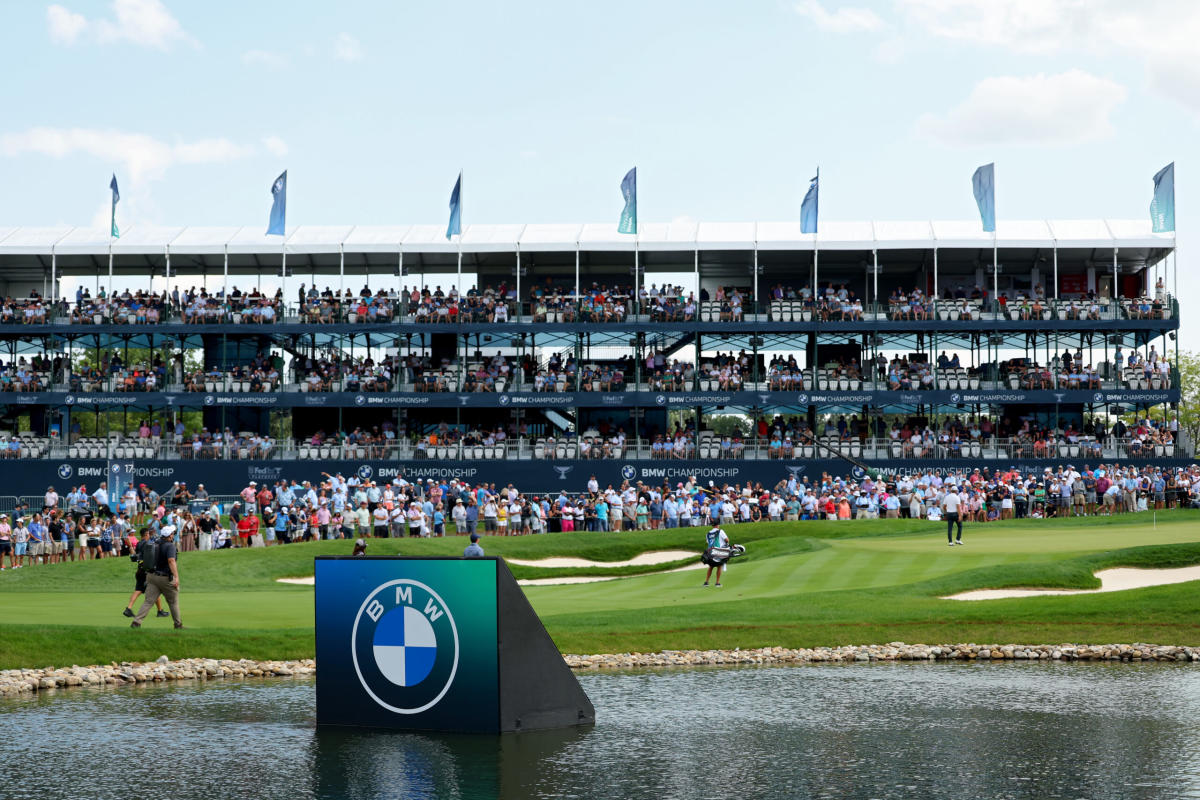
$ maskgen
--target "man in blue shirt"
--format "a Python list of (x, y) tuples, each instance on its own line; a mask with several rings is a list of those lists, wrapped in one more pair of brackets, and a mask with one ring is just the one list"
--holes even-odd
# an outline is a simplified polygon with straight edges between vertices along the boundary
[(484, 556), (484, 551), (478, 543), (480, 536), (473, 532), (470, 536), (470, 544), (464, 549), (463, 556), (466, 558), (479, 558)]

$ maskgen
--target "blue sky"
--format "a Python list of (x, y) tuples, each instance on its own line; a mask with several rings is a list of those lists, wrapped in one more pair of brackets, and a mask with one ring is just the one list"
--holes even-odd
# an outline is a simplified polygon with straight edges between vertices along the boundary
[[(1182, 292), (1200, 285), (1187, 277), (1195, 224), (1189, 177), (1200, 119), (1200, 68), (1192, 43), (1200, 40), (1200, 4), (1190, 0), (956, 0), (536, 3), (343, 2), (338, 4), (159, 0), (63, 0), (4, 4), (0, 28), (8, 111), (0, 121), (0, 225), (103, 224), (113, 170), (122, 184), (121, 224), (265, 225), (273, 177), (289, 169), (289, 224), (445, 222), (447, 197), (458, 169), (465, 170), (465, 222), (617, 221), (620, 178), (631, 165), (639, 167), (639, 211), (643, 221), (795, 219), (808, 178), (821, 165), (823, 219), (974, 219), (969, 175), (980, 162), (997, 162), (997, 216), (1013, 218), (1146, 217), (1154, 171), (1176, 160)], [(1200, 347), (1190, 328), (1184, 344)]]

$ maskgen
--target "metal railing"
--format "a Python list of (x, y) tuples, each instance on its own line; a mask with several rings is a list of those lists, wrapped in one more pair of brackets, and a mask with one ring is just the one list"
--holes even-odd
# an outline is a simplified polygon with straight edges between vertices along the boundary
[(302, 303), (262, 297), (242, 297), (235, 301), (211, 299), (207, 306), (153, 302), (139, 310), (119, 306), (90, 304), (80, 307), (61, 301), (53, 306), (42, 302), (42, 315), (26, 317), (22, 306), (0, 324), (25, 324), (126, 325), (133, 327), (156, 325), (202, 326), (212, 324), (272, 325), (281, 322), (319, 324), (417, 324), (435, 326), (452, 323), (502, 324), (506, 322), (597, 323), (632, 321), (678, 323), (737, 321), (771, 322), (932, 321), (1015, 321), (1035, 323), (1056, 320), (1174, 319), (1179, 315), (1178, 299), (1168, 293), (1161, 301), (1154, 298), (1041, 299), (1007, 298), (997, 300), (923, 298), (902, 303), (886, 298), (853, 301), (821, 297), (748, 300), (700, 300), (665, 303), (617, 295), (600, 302), (563, 295), (528, 301), (492, 297), (466, 298), (457, 303), (414, 302), (393, 292), (389, 297), (321, 299)]

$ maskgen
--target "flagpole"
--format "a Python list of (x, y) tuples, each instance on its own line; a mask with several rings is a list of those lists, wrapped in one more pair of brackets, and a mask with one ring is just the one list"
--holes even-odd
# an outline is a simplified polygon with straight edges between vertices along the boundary
[(996, 318), (999, 312), (998, 279), (998, 250), (997, 235), (993, 230), (993, 284), (994, 288), (993, 297), (993, 317)]

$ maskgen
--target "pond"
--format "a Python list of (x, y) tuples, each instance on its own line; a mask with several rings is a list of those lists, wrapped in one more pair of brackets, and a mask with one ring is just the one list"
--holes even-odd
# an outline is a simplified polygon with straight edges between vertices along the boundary
[(596, 706), (598, 720), (594, 728), (497, 736), (431, 735), (315, 729), (313, 683), (283, 680), (77, 690), (0, 703), (1, 798), (172, 798), (176, 800), (350, 798), (870, 798), (1200, 798), (1200, 670), (1184, 664), (915, 664), (903, 663), (581, 673), (581, 682)]

